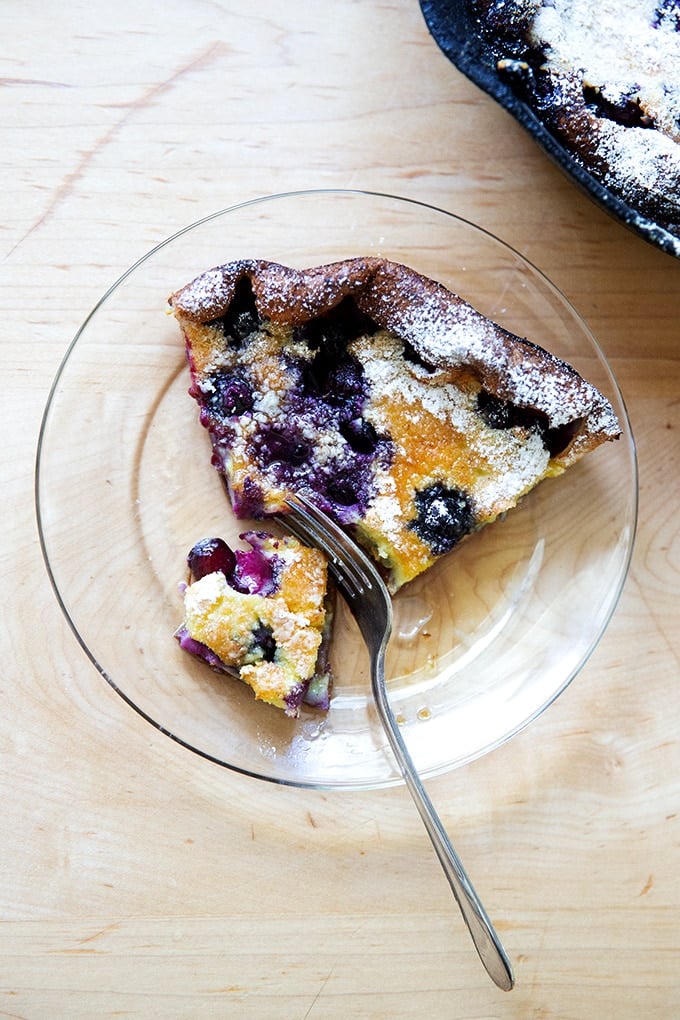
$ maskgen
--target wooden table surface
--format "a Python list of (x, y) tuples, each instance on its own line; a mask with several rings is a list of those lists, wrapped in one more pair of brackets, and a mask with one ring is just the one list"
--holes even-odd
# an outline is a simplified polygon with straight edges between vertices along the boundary
[[(257, 0), (39, 4), (34, 0), (5, 0), (1, 8), (3, 314), (2, 785), (0, 1016), (30, 1018), (102, 1017), (377, 1018), (668, 1019), (680, 1016), (680, 708), (678, 613), (680, 586), (680, 262), (636, 237), (578, 192), (514, 121), (451, 66), (434, 45), (415, 0)], [(507, 947), (518, 981), (511, 994), (495, 989), (479, 964), (404, 788), (346, 794), (281, 788), (225, 771), (185, 750), (148, 725), (106, 685), (79, 648), (54, 598), (39, 550), (33, 498), (35, 445), (48, 390), (71, 337), (98, 298), (125, 268), (164, 237), (207, 213), (244, 200), (289, 190), (330, 187), (370, 189), (423, 200), (475, 221), (520, 250), (563, 290), (602, 343), (623, 391), (638, 446), (641, 518), (632, 566), (620, 604), (596, 652), (570, 687), (540, 719), (498, 751), (427, 783)]]

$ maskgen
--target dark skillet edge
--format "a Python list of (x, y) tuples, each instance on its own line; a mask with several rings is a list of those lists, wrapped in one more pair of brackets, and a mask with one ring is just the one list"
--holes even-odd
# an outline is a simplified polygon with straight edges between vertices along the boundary
[(465, 76), (499, 103), (526, 129), (549, 157), (587, 194), (611, 215), (649, 243), (676, 258), (680, 258), (680, 239), (655, 222), (630, 207), (595, 179), (545, 127), (534, 112), (498, 75), (495, 65), (496, 58), (479, 32), (478, 23), (470, 11), (467, 0), (418, 0), (430, 34), (445, 55)]

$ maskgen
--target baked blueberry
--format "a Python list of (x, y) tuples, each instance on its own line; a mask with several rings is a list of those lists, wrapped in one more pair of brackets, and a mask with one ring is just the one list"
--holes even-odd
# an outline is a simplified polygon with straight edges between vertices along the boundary
[(252, 632), (253, 644), (253, 648), (256, 655), (259, 654), (262, 661), (269, 662), (275, 661), (276, 651), (276, 641), (272, 626), (258, 621)]
[(373, 425), (362, 416), (340, 422), (340, 431), (354, 451), (364, 454), (372, 454), (377, 448), (379, 441), (378, 433)]
[(450, 551), (461, 539), (475, 528), (476, 522), (474, 506), (468, 495), (461, 489), (448, 487), (440, 482), (436, 482), (426, 488), (415, 493), (414, 500), (416, 515), (409, 525), (437, 556)]
[(251, 442), (251, 452), (256, 461), (263, 467), (269, 467), (273, 465), (292, 468), (298, 467), (310, 459), (312, 451), (312, 444), (306, 440), (296, 424), (292, 423), (283, 423), (278, 426), (263, 425), (262, 430), (255, 434)]
[(205, 575), (220, 570), (228, 579), (232, 576), (236, 563), (236, 557), (234, 552), (222, 538), (203, 538), (193, 546), (188, 555), (187, 562), (193, 578), (197, 580)]
[(208, 324), (218, 328), (227, 339), (237, 346), (259, 327), (260, 320), (251, 283), (248, 277), (244, 276), (236, 283), (233, 296), (223, 315)]
[(576, 436), (583, 422), (579, 417), (559, 426), (550, 426), (548, 416), (544, 413), (521, 408), (511, 402), (489, 393), (481, 389), (477, 396), (477, 410), (484, 421), (491, 429), (509, 429), (518, 427), (538, 434), (551, 457), (555, 457), (564, 451)]
[(201, 403), (210, 420), (219, 420), (240, 415), (253, 409), (253, 397), (251, 387), (244, 377), (242, 373), (223, 370), (219, 370), (211, 374), (204, 387), (200, 397)]
[(304, 340), (311, 350), (321, 350), (335, 354), (336, 358), (345, 350), (350, 342), (361, 336), (374, 334), (379, 327), (371, 317), (359, 309), (355, 301), (348, 296), (323, 313), (310, 318), (303, 324), (296, 327), (294, 331), (294, 340)]

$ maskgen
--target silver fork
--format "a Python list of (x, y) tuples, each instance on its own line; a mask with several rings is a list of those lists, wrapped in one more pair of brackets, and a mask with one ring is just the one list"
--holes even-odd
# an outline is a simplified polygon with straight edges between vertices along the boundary
[(328, 558), (330, 570), (358, 625), (370, 656), (372, 692), (383, 727), (407, 787), (417, 808), (468, 928), (480, 958), (490, 976), (499, 988), (509, 992), (514, 984), (512, 968), (498, 936), (471, 882), (421, 781), (390, 705), (385, 686), (385, 654), (392, 628), (392, 606), (389, 594), (374, 564), (335, 523), (308, 500), (300, 495), (292, 495), (287, 498), (288, 511), (279, 518), (284, 527), (306, 544), (320, 548)]

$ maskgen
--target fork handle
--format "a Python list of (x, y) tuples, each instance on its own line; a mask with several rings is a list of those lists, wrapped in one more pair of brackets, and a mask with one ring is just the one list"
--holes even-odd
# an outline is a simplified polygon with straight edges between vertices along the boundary
[(416, 806), (470, 933), (471, 937), (486, 971), (499, 988), (509, 992), (514, 986), (513, 970), (500, 940), (421, 781), (387, 698), (384, 680), (384, 648), (372, 658), (371, 677), (374, 697), (384, 729), (407, 787)]

